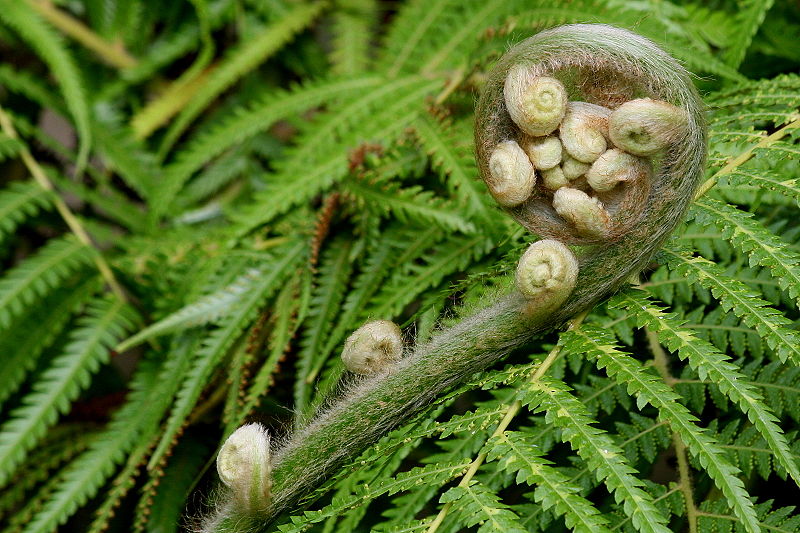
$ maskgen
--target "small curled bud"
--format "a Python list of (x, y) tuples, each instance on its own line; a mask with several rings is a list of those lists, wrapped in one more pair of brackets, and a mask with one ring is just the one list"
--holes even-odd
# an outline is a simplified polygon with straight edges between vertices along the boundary
[(569, 185), (569, 181), (565, 176), (564, 172), (560, 166), (555, 166), (557, 167), (542, 171), (542, 183), (547, 189), (555, 191), (562, 187)]
[(579, 161), (568, 154), (565, 154), (561, 166), (565, 178), (571, 181), (583, 176), (590, 168), (590, 164)]
[(611, 149), (602, 154), (591, 166), (585, 175), (588, 183), (595, 191), (604, 192), (612, 190), (621, 182), (628, 182), (643, 177), (648, 173), (648, 165), (640, 158), (617, 149)]
[(516, 287), (528, 301), (536, 307), (529, 306), (530, 311), (545, 311), (559, 307), (571, 293), (575, 286), (579, 268), (578, 261), (570, 249), (559, 241), (552, 239), (544, 239), (531, 244), (521, 258), (516, 269), (515, 278)]
[(535, 175), (533, 167), (528, 157), (516, 141), (508, 140), (499, 143), (492, 153), (489, 162), (490, 179), (487, 184), (493, 197), (503, 206), (510, 207), (523, 203), (531, 194), (535, 185)]
[(524, 144), (525, 151), (529, 158), (535, 169), (542, 170), (547, 170), (556, 167), (562, 161), (562, 146), (560, 140), (555, 136), (532, 138)]
[(394, 322), (383, 320), (377, 320), (364, 324), (347, 338), (341, 357), (345, 366), (349, 371), (360, 374), (375, 374), (401, 358), (403, 350), (402, 334), (400, 329)]
[(562, 83), (555, 78), (543, 76), (535, 76), (525, 64), (519, 64), (512, 67), (509, 71), (504, 83), (504, 96), (506, 108), (511, 118), (524, 133), (533, 136), (542, 136), (550, 134), (557, 129), (565, 113), (567, 102), (567, 93)]
[(600, 201), (589, 196), (584, 191), (564, 187), (555, 192), (553, 200), (553, 207), (558, 215), (572, 224), (580, 235), (591, 238), (601, 239), (609, 236), (611, 223), (609, 215)]
[(566, 113), (560, 127), (560, 138), (564, 148), (573, 158), (585, 163), (590, 163), (597, 159), (607, 148), (608, 126), (608, 118), (611, 111), (604, 107), (584, 102), (569, 102)]
[(642, 98), (626, 102), (612, 112), (609, 121), (609, 135), (614, 145), (632, 154), (640, 156), (650, 156), (664, 149), (668, 146), (684, 138), (687, 134), (688, 122), (688, 116), (684, 110), (666, 102), (647, 98)]
[(268, 505), (271, 493), (271, 468), (269, 435), (263, 426), (257, 423), (244, 425), (240, 427), (230, 435), (221, 448), (217, 457), (217, 470), (221, 481), (233, 491), (234, 500), (243, 511), (250, 512), (265, 509)]

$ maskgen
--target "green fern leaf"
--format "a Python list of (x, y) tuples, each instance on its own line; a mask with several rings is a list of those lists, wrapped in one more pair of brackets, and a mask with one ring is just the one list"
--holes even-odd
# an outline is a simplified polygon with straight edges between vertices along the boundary
[(748, 532), (756, 533), (760, 531), (753, 505), (741, 479), (737, 475), (741, 473), (727, 459), (723, 450), (704, 430), (695, 424), (697, 419), (679, 401), (679, 396), (660, 380), (643, 369), (641, 363), (618, 350), (607, 331), (585, 324), (581, 328), (566, 333), (564, 343), (567, 349), (585, 354), (597, 361), (598, 367), (603, 369), (621, 385), (626, 385), (629, 393), (636, 395), (639, 406), (649, 404), (659, 410), (659, 418), (667, 423), (679, 435), (690, 451), (699, 461), (708, 474), (720, 489)]
[(776, 417), (757, 390), (747, 382), (746, 376), (739, 372), (737, 367), (729, 361), (728, 357), (718, 351), (710, 344), (698, 338), (685, 328), (675, 315), (666, 313), (643, 296), (630, 291), (616, 296), (608, 305), (613, 306), (621, 306), (635, 315), (640, 327), (647, 327), (659, 334), (659, 338), (669, 350), (677, 351), (681, 359), (687, 359), (692, 367), (699, 375), (701, 380), (709, 379), (726, 395), (739, 405), (742, 410), (763, 435), (779, 462), (800, 486), (800, 472)]
[(18, 139), (11, 138), (4, 134), (0, 133), (0, 162), (1, 162), (14, 157), (22, 150), (25, 145)]
[(731, 33), (736, 36), (731, 41), (732, 45), (728, 49), (723, 52), (724, 59), (727, 63), (737, 69), (744, 58), (746, 53), (752, 42), (753, 38), (766, 17), (766, 14), (772, 6), (775, 0), (741, 0), (737, 2), (735, 19), (738, 24)]
[(526, 390), (522, 392), (521, 401), (533, 408), (534, 412), (545, 410), (545, 419), (549, 424), (553, 424), (562, 430), (561, 438), (575, 449), (588, 466), (606, 485), (630, 517), (635, 528), (644, 533), (669, 533), (666, 517), (656, 508), (650, 495), (643, 490), (644, 483), (634, 475), (635, 471), (625, 459), (622, 451), (605, 432), (592, 426), (593, 421), (590, 417), (585, 406), (571, 394), (565, 384), (549, 379), (542, 379), (526, 384)]
[(237, 277), (234, 282), (183, 307), (137, 333), (123, 342), (116, 348), (120, 351), (124, 351), (155, 337), (169, 333), (175, 332), (202, 325), (216, 322), (241, 300), (242, 300), (253, 287), (258, 284), (258, 278), (266, 273), (263, 269), (251, 269)]
[(697, 221), (704, 225), (713, 225), (720, 229), (722, 236), (734, 246), (749, 254), (751, 267), (756, 264), (767, 267), (771, 270), (781, 286), (800, 304), (800, 255), (790, 250), (783, 241), (753, 219), (751, 214), (739, 210), (721, 202), (706, 197), (696, 201), (693, 211)]
[[(489, 218), (490, 212), (486, 205), (487, 197), (484, 186), (478, 179), (478, 173), (472, 152), (472, 133), (466, 128), (466, 124), (460, 124), (448, 131), (443, 124), (436, 122), (429, 115), (425, 114), (414, 125), (414, 129), (424, 149), (429, 153), (436, 167), (442, 174), (446, 184), (460, 200), (466, 208), (466, 212), (482, 220)], [(468, 144), (463, 141), (466, 136), (469, 140)]]
[(58, 356), (33, 386), (33, 391), (22, 400), (22, 405), (12, 412), (10, 420), (0, 427), (0, 485), (5, 484), (13, 472), (29, 451), (44, 434), (47, 427), (53, 424), (59, 415), (65, 412), (81, 390), (89, 384), (91, 374), (110, 359), (110, 350), (125, 331), (131, 329), (135, 320), (133, 312), (117, 299), (99, 300), (90, 306), (86, 316), (80, 322), (80, 327), (74, 330), (62, 355)]
[(348, 180), (342, 186), (343, 191), (365, 209), (381, 214), (387, 212), (393, 214), (395, 218), (401, 222), (419, 225), (435, 225), (446, 231), (458, 231), (464, 233), (475, 233), (475, 227), (472, 223), (449, 205), (435, 197), (433, 193), (425, 190), (418, 186), (402, 188), (397, 184), (389, 183), (368, 183), (363, 180)]
[[(14, 182), (0, 192), (0, 242), (4, 241), (26, 219), (34, 216), (42, 210), (49, 209), (52, 205), (52, 194), (33, 182)], [(0, 138), (0, 147), (2, 142)]]
[(284, 533), (299, 533), (308, 529), (314, 524), (341, 513), (343, 511), (363, 504), (384, 494), (391, 495), (401, 491), (412, 489), (424, 484), (429, 485), (441, 485), (465, 472), (471, 460), (465, 459), (455, 463), (443, 464), (439, 463), (411, 469), (394, 477), (371, 486), (365, 485), (360, 488), (356, 494), (334, 500), (330, 505), (319, 511), (308, 511), (302, 516), (291, 516), (291, 523), (280, 525), (277, 529)]
[(373, 32), (378, 20), (379, 9), (375, 0), (339, 0), (333, 15), (332, 26), (332, 49), (330, 55), (332, 66), (332, 72), (336, 75), (355, 75), (364, 72), (369, 64), (371, 57), (371, 41), (373, 37)]
[(42, 306), (34, 308), (21, 317), (15, 325), (0, 340), (0, 353), (6, 354), (3, 364), (5, 369), (0, 374), (0, 405), (15, 393), (27, 375), (34, 367), (42, 354), (62, 332), (71, 317), (99, 288), (99, 281), (95, 278), (77, 287), (68, 287), (45, 299)]
[(51, 240), (34, 254), (7, 272), (0, 281), (0, 330), (7, 329), (15, 318), (21, 314), (25, 308), (55, 290), (73, 273), (91, 262), (96, 252), (73, 237), (69, 236)]
[(282, 118), (298, 114), (321, 103), (334, 100), (338, 97), (373, 90), (381, 84), (382, 79), (372, 76), (341, 80), (325, 81), (302, 87), (290, 92), (280, 92), (269, 94), (247, 108), (235, 111), (231, 116), (189, 140), (184, 148), (177, 154), (175, 162), (168, 166), (162, 179), (152, 206), (155, 216), (164, 214), (191, 175), (212, 159), (231, 147), (263, 131)]
[(162, 151), (168, 149), (180, 136), (187, 127), (211, 102), (243, 76), (264, 61), (292, 39), (294, 35), (310, 24), (319, 14), (325, 5), (324, 1), (305, 5), (299, 5), (273, 24), (263, 29), (253, 38), (229, 51), (228, 55), (212, 72), (208, 79), (197, 92), (171, 125), (162, 144)]
[(40, 16), (24, 2), (5, 0), (1, 4), (0, 19), (13, 28), (30, 44), (47, 64), (59, 84), (67, 106), (73, 119), (80, 138), (80, 147), (77, 164), (78, 169), (82, 169), (87, 161), (92, 142), (89, 102), (83, 84), (81, 74), (72, 57), (58, 34), (42, 20)]
[(208, 335), (194, 360), (193, 365), (181, 386), (162, 437), (148, 464), (149, 469), (154, 468), (173, 444), (174, 440), (194, 406), (214, 370), (243, 331), (255, 317), (262, 305), (284, 280), (303, 255), (305, 244), (293, 244), (269, 268), (232, 311), (221, 323), (220, 327)]
[(487, 454), (487, 461), (499, 460), (499, 468), (511, 472), (516, 472), (516, 482), (536, 486), (534, 497), (537, 503), (559, 515), (563, 515), (567, 526), (576, 533), (610, 532), (605, 519), (593, 504), (580, 495), (581, 490), (548, 461), (542, 457), (542, 453), (533, 439), (519, 432), (507, 431), (497, 437), (489, 444), (490, 448)]
[(497, 532), (522, 533), (528, 531), (519, 523), (519, 517), (504, 504), (500, 501), (498, 496), (488, 488), (473, 480), (469, 486), (460, 485), (449, 489), (440, 497), (440, 503), (453, 504), (452, 508), (465, 527), (470, 527), (481, 524), (477, 531), (481, 533)]
[(677, 250), (666, 248), (663, 252), (667, 259), (668, 265), (678, 273), (710, 289), (715, 297), (719, 298), (724, 310), (734, 312), (745, 324), (756, 329), (769, 346), (783, 362), (790, 358), (794, 365), (800, 366), (800, 334), (791, 329), (791, 322), (741, 282), (726, 275), (721, 267), (701, 257), (691, 257)]
[(302, 421), (311, 414), (305, 411), (312, 394), (310, 388), (317, 376), (319, 370), (325, 362), (321, 357), (321, 350), (329, 333), (329, 325), (334, 319), (343, 299), (352, 270), (352, 242), (348, 240), (338, 240), (331, 243), (322, 255), (316, 285), (312, 292), (306, 325), (301, 338), (301, 347), (297, 362), (297, 375), (295, 383), (295, 403), (294, 408)]
[[(364, 117), (358, 130), (347, 135), (339, 134), (340, 141), (328, 149), (322, 148), (331, 142), (330, 137), (323, 137), (320, 145), (306, 138), (302, 149), (294, 152), (292, 158), (281, 166), (281, 176), (275, 178), (276, 185), (255, 195), (251, 204), (243, 209), (232, 218), (240, 227), (238, 234), (243, 235), (264, 224), (298, 204), (315, 196), (346, 176), (349, 170), (347, 151), (365, 139), (382, 139), (388, 143), (392, 142), (401, 132), (419, 116), (425, 97), (438, 87), (438, 82), (414, 76), (386, 83), (381, 88), (371, 92), (368, 98), (361, 98), (352, 107), (359, 108), (363, 112), (370, 108), (366, 104), (382, 106), (368, 117)], [(336, 131), (343, 116), (351, 128), (361, 117), (346, 105), (337, 112), (335, 119), (316, 131), (314, 136), (319, 136), (330, 128)]]

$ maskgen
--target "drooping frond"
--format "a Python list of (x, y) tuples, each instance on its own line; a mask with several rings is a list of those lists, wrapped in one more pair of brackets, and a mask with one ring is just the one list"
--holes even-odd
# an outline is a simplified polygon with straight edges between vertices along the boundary
[(684, 328), (680, 320), (651, 303), (647, 298), (639, 294), (630, 292), (617, 295), (609, 306), (622, 306), (634, 314), (640, 326), (645, 326), (658, 333), (660, 341), (668, 348), (677, 352), (682, 359), (686, 359), (702, 380), (710, 380), (726, 395), (741, 408), (767, 441), (781, 466), (788, 471), (794, 480), (800, 485), (800, 472), (782, 430), (778, 425), (778, 420), (760, 393), (725, 355), (719, 352), (709, 343), (698, 338), (689, 330)]
[[(15, 182), (0, 192), (0, 242), (4, 241), (22, 223), (28, 218), (36, 215), (42, 210), (50, 208), (51, 204), (51, 193), (34, 182)], [(0, 138), (0, 147), (3, 142)], [(7, 140), (14, 141), (12, 138)]]
[(73, 331), (62, 353), (54, 359), (34, 385), (32, 391), (22, 399), (21, 405), (10, 414), (10, 420), (0, 427), (0, 484), (5, 484), (28, 452), (45, 433), (46, 429), (55, 422), (59, 414), (63, 414), (81, 390), (88, 386), (91, 375), (110, 359), (110, 351), (127, 330), (131, 330), (136, 319), (131, 309), (116, 298), (95, 301), (90, 305), (86, 316), (80, 320), (80, 326)]
[(641, 363), (618, 350), (606, 330), (586, 325), (578, 330), (566, 334), (565, 346), (587, 355), (596, 361), (599, 368), (603, 369), (620, 384), (627, 386), (628, 392), (636, 396), (639, 407), (649, 404), (658, 409), (660, 419), (668, 423), (681, 438), (692, 454), (697, 458), (720, 489), (748, 532), (759, 533), (754, 506), (739, 476), (740, 472), (728, 460), (724, 452), (703, 428), (696, 425), (697, 418), (679, 401), (679, 396), (658, 378), (643, 369)]
[(721, 267), (712, 262), (700, 257), (690, 257), (679, 251), (667, 248), (663, 252), (670, 266), (679, 274), (687, 277), (710, 289), (725, 310), (729, 310), (741, 317), (745, 324), (756, 329), (769, 346), (783, 362), (789, 359), (796, 365), (800, 365), (800, 335), (788, 326), (792, 323), (741, 282), (725, 274)]
[(669, 533), (666, 517), (654, 506), (652, 497), (643, 489), (644, 483), (635, 475), (636, 471), (627, 462), (622, 451), (605, 432), (591, 425), (593, 421), (589, 416), (585, 406), (569, 392), (566, 386), (553, 380), (543, 379), (530, 383), (522, 398), (524, 403), (529, 404), (535, 412), (544, 411), (546, 421), (560, 428), (562, 440), (569, 443), (587, 464), (615, 495), (630, 517), (635, 528), (642, 532)]
[(20, 315), (26, 307), (41, 299), (60, 287), (70, 275), (91, 262), (96, 252), (73, 237), (68, 236), (58, 239), (52, 239), (33, 255), (5, 273), (0, 280), (0, 329), (6, 329), (12, 325), (13, 319)]
[(307, 26), (320, 12), (324, 6), (323, 1), (306, 5), (299, 5), (271, 25), (264, 28), (254, 38), (250, 38), (238, 47), (232, 48), (227, 55), (212, 71), (187, 105), (171, 124), (163, 144), (168, 147), (174, 142), (205, 107), (240, 78), (285, 45), (295, 34)]
[(581, 489), (557, 469), (552, 467), (551, 462), (543, 458), (534, 440), (520, 432), (505, 432), (496, 438), (487, 455), (487, 461), (498, 460), (501, 468), (510, 472), (516, 472), (516, 482), (523, 482), (536, 487), (534, 494), (535, 501), (541, 504), (545, 510), (552, 509), (556, 514), (564, 516), (566, 526), (577, 533), (609, 532), (608, 522), (593, 504), (581, 496)]
[(454, 511), (459, 518), (464, 527), (471, 527), (479, 524), (478, 533), (500, 532), (523, 533), (527, 531), (520, 522), (519, 517), (504, 504), (494, 492), (483, 486), (478, 482), (474, 481), (468, 486), (460, 485), (452, 488), (445, 492), (440, 499), (440, 503), (452, 504)]
[(92, 142), (89, 102), (80, 71), (60, 36), (25, 2), (5, 0), (0, 11), (0, 19), (17, 31), (40, 56), (54, 74), (59, 85), (67, 107), (73, 119), (80, 138), (80, 148), (78, 160), (78, 168), (82, 168), (86, 163)]

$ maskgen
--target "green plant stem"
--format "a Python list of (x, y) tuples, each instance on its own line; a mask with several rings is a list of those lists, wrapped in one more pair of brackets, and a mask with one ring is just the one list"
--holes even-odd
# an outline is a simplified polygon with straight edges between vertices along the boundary
[[(689, 533), (697, 533), (697, 521), (698, 511), (695, 504), (686, 446), (677, 433), (672, 433), (672, 439), (678, 464), (679, 481), (678, 486), (683, 494), (686, 505)], [(654, 357), (654, 365), (667, 385), (674, 387), (676, 381), (670, 372), (668, 355), (659, 342), (657, 334), (646, 328), (646, 334), (650, 348)]]
[[(33, 157), (26, 146), (19, 152), (22, 160), (36, 182), (45, 190), (54, 193), (54, 204), (58, 212), (69, 228), (79, 241), (89, 247), (93, 247), (94, 245), (88, 233), (57, 192), (54, 186), (38, 163)], [(127, 301), (124, 290), (117, 280), (108, 264), (99, 252), (95, 256), (94, 261), (101, 275), (112, 291), (122, 302)], [(0, 106), (0, 127), (7, 136), (13, 139), (20, 139), (8, 114)]]
[[(518, 400), (516, 400), (507, 407), (503, 418), (489, 439), (502, 435), (522, 408), (522, 403)], [(546, 358), (537, 366), (535, 371), (531, 374), (530, 381), (533, 382), (537, 381), (545, 374), (560, 355), (561, 347), (558, 345), (551, 350)], [(474, 476), (487, 457), (487, 452), (482, 452), (474, 459), (458, 485), (460, 487), (467, 487)], [(435, 533), (443, 522), (454, 503), (448, 502), (442, 508), (437, 516), (428, 528), (427, 533)], [(581, 324), (589, 312), (583, 312), (570, 321), (568, 329), (573, 329)]]
[(48, 0), (28, 0), (28, 4), (46, 20), (59, 30), (93, 52), (101, 59), (108, 64), (119, 69), (126, 69), (136, 66), (137, 60), (128, 53), (121, 43), (111, 43), (102, 38), (81, 22), (56, 7)]

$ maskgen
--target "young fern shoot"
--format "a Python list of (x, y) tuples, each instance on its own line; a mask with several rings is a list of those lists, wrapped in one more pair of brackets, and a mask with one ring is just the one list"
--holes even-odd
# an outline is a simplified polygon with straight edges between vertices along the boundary
[[(206, 523), (206, 531), (244, 531), (265, 529), (282, 513), (296, 508), (302, 497), (322, 483), (340, 467), (451, 387), (494, 363), (543, 332), (558, 327), (618, 289), (634, 273), (642, 269), (683, 216), (702, 175), (706, 149), (706, 136), (700, 100), (687, 72), (676, 61), (650, 41), (628, 31), (604, 25), (578, 24), (546, 30), (516, 45), (503, 56), (489, 74), (477, 106), (475, 121), (476, 156), (480, 174), (497, 202), (523, 226), (544, 239), (532, 244), (519, 261), (514, 289), (475, 314), (435, 334), (432, 339), (404, 350), (395, 325), (376, 333), (373, 322), (362, 327), (347, 340), (343, 357), (350, 370), (364, 373), (334, 403), (268, 453), (269, 466), (259, 469), (272, 474), (258, 486), (271, 488), (266, 506), (238, 505), (224, 501)], [(597, 80), (608, 80), (613, 87), (597, 86)]]

